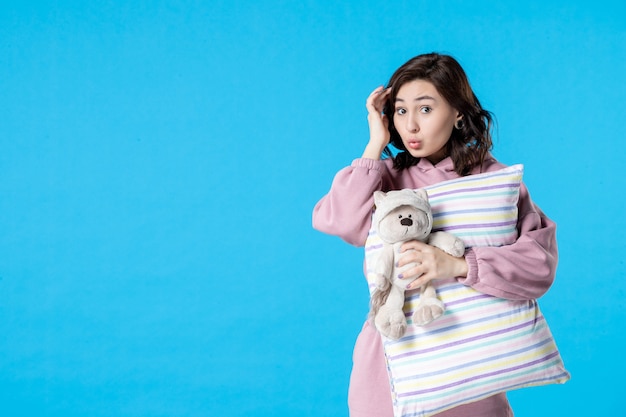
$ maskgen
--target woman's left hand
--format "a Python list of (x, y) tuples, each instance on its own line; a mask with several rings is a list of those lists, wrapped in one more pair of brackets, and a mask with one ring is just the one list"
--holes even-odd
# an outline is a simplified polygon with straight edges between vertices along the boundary
[[(402, 245), (400, 250), (401, 254), (397, 267), (408, 266), (401, 275), (401, 279), (414, 280), (405, 288), (408, 290), (422, 286), (434, 279), (450, 278), (457, 277), (465, 277), (468, 271), (467, 264), (464, 257), (455, 257), (435, 247), (419, 241), (408, 241)], [(413, 266), (406, 265), (413, 264)]]

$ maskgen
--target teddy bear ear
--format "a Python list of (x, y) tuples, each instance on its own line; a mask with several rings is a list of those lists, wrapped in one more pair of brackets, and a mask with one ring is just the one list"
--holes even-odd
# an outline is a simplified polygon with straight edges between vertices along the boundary
[(414, 190), (414, 191), (417, 196), (427, 201), (428, 201), (428, 195), (426, 190), (422, 188)]
[(386, 193), (381, 191), (375, 191), (374, 194), (374, 204), (378, 206), (382, 200), (386, 197)]

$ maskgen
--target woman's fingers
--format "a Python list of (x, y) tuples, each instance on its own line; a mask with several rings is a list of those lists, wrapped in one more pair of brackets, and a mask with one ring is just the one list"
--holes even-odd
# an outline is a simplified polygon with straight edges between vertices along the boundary
[(400, 267), (404, 266), (410, 263), (422, 262), (423, 258), (423, 252), (427, 252), (431, 247), (424, 242), (416, 241), (408, 241), (401, 246), (400, 251), (401, 256), (398, 262), (397, 266)]
[(415, 280), (406, 288), (410, 289), (423, 285), (434, 279), (451, 278), (462, 276), (467, 276), (467, 264), (464, 257), (455, 257), (446, 253), (440, 249), (418, 241), (411, 241), (404, 244), (400, 250), (402, 255), (397, 263), (397, 267), (401, 269), (398, 278), (410, 280)]
[(423, 242), (417, 241), (410, 241), (403, 244), (400, 250), (402, 254), (396, 265), (402, 270), (398, 278), (404, 279), (413, 281), (407, 287), (407, 289), (412, 289), (423, 285), (427, 283), (431, 280), (437, 277), (437, 272), (434, 248)]
[(366, 102), (366, 106), (368, 111), (372, 112), (381, 113), (384, 107), (385, 102), (387, 99), (390, 92), (389, 88), (385, 89), (385, 88), (381, 86), (372, 91)]
[(406, 290), (411, 290), (422, 286), (425, 285), (433, 279), (428, 276), (429, 275), (424, 274), (423, 275), (413, 281), (408, 285), (407, 284)]

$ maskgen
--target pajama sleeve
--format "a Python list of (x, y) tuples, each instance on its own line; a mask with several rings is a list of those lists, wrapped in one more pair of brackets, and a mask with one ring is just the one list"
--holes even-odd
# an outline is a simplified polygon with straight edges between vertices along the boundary
[(329, 191), (316, 205), (313, 212), (313, 227), (322, 232), (340, 237), (347, 242), (356, 246), (364, 246), (371, 223), (371, 217), (373, 206), (373, 192), (382, 189), (382, 178), (386, 168), (382, 161), (361, 158), (355, 160), (350, 166), (343, 169), (336, 174)]
[(468, 249), (465, 255), (468, 266), (468, 273), (466, 278), (459, 280), (463, 283), (485, 293), (503, 298), (522, 300), (539, 298), (549, 289), (554, 280), (558, 259), (558, 252), (556, 240), (556, 224), (548, 218), (544, 214), (531, 200), (527, 188), (522, 184), (518, 206), (518, 227), (519, 236), (515, 243), (499, 247), (477, 247)]

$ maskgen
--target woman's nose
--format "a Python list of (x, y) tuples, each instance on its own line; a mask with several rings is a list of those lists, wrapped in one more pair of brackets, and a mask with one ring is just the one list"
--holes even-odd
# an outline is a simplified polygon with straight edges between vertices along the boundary
[(419, 129), (419, 127), (417, 122), (414, 117), (409, 117), (407, 118), (406, 127), (409, 132), (417, 132)]

